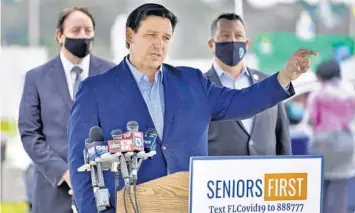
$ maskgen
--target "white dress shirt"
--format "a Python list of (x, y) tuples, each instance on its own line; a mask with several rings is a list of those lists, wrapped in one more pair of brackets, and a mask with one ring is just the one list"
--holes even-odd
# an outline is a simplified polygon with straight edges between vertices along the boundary
[[(243, 69), (239, 76), (238, 76), (236, 80), (235, 80), (226, 72), (219, 66), (214, 62), (213, 63), (213, 67), (215, 70), (223, 86), (233, 89), (241, 89), (246, 88), (252, 85), (252, 82), (250, 74), (245, 67)], [(251, 134), (253, 123), (253, 118), (248, 118), (250, 119), (241, 120), (245, 128), (249, 134)]]
[(89, 76), (90, 56), (90, 54), (83, 58), (79, 64), (74, 64), (67, 59), (64, 55), (62, 51), (61, 50), (60, 57), (62, 63), (66, 78), (67, 84), (72, 101), (73, 99), (73, 93), (75, 81), (75, 77), (76, 77), (74, 72), (71, 72), (74, 66), (79, 67), (83, 70), (82, 71), (80, 75), (82, 81)]

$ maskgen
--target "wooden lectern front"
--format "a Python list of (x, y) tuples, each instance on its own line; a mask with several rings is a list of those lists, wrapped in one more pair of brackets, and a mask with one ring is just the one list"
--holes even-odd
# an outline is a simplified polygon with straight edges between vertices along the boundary
[[(179, 172), (158, 179), (141, 184), (137, 186), (137, 197), (140, 213), (188, 213), (189, 193), (189, 172)], [(117, 193), (117, 207), (116, 213), (125, 213), (123, 198), (123, 189)], [(126, 201), (126, 205), (128, 210), (127, 213), (134, 213), (131, 202), (130, 203), (128, 192), (125, 196)], [(131, 187), (131, 196), (134, 203), (133, 187)]]

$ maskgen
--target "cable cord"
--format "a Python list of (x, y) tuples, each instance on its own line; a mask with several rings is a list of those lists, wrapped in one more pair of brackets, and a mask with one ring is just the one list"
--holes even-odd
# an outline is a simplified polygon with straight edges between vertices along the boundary
[(128, 191), (128, 192), (131, 205), (135, 213), (138, 213), (138, 210), (137, 210), (132, 198), (131, 190)]
[(118, 196), (117, 195), (119, 191), (119, 173), (117, 172), (115, 172), (115, 202), (118, 202)]
[(140, 213), (138, 202), (137, 195), (137, 189), (136, 180), (133, 185), (134, 191), (134, 198), (137, 211), (137, 213)]
[(128, 192), (126, 187), (124, 187), (123, 197), (124, 199), (123, 198), (124, 203), (125, 213), (128, 213), (128, 210), (126, 200), (126, 194), (127, 192), (129, 197), (130, 203), (131, 204), (134, 211), (134, 213), (137, 213), (137, 211), (134, 204), (131, 196), (130, 190), (129, 188)]
[(129, 213), (128, 212), (126, 201), (126, 187), (124, 187), (123, 196), (123, 201), (124, 205), (125, 213)]

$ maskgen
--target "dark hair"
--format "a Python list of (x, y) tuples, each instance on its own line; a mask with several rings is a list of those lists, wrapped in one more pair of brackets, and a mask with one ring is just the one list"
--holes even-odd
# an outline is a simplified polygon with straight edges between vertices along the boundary
[[(145, 20), (148, 16), (156, 16), (160, 17), (167, 18), (170, 20), (173, 30), (174, 30), (176, 25), (178, 21), (178, 18), (169, 10), (162, 5), (153, 3), (148, 3), (140, 6), (134, 10), (130, 13), (127, 19), (126, 26), (126, 28), (130, 28), (135, 32), (137, 32), (140, 26), (140, 23)], [(126, 40), (126, 47), (129, 48), (129, 44)]]
[(59, 31), (59, 32), (63, 33), (64, 29), (64, 23), (68, 16), (72, 13), (76, 11), (79, 11), (89, 16), (92, 21), (94, 29), (95, 29), (95, 21), (92, 14), (91, 13), (87, 8), (75, 7), (71, 7), (73, 8), (67, 8), (62, 11), (61, 12), (59, 16), (57, 24), (57, 28)]
[(220, 15), (215, 19), (214, 19), (211, 25), (211, 36), (214, 37), (216, 31), (217, 25), (219, 20), (224, 19), (231, 20), (235, 20), (240, 21), (244, 26), (244, 22), (242, 18), (242, 17), (234, 13), (224, 13)]
[(328, 81), (333, 79), (334, 78), (340, 78), (341, 76), (341, 70), (339, 65), (338, 62), (332, 59), (321, 63), (317, 68), (316, 72), (316, 76), (319, 80), (324, 81)]

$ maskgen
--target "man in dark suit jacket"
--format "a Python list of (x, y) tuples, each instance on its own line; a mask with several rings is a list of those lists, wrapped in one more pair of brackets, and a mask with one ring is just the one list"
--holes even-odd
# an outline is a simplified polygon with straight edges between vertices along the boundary
[[(111, 131), (115, 129), (125, 130), (128, 121), (137, 121), (139, 125), (139, 130), (143, 132), (150, 128), (156, 128), (159, 137), (156, 147), (156, 154), (151, 160), (143, 162), (138, 173), (138, 184), (159, 178), (172, 173), (189, 170), (189, 161), (191, 156), (204, 156), (208, 155), (207, 138), (209, 120), (244, 119), (253, 116), (259, 112), (274, 106), (294, 93), (291, 81), (299, 76), (309, 68), (310, 61), (304, 57), (315, 52), (307, 50), (300, 50), (295, 53), (282, 71), (245, 90), (236, 90), (219, 87), (204, 77), (199, 70), (189, 67), (176, 67), (163, 63), (167, 53), (169, 44), (178, 18), (162, 5), (149, 3), (138, 7), (128, 16), (126, 26), (126, 39), (129, 50), (129, 56), (125, 57), (119, 65), (102, 74), (90, 77), (82, 83), (77, 96), (68, 125), (69, 151), (69, 167), (75, 199), (78, 205), (79, 211), (85, 213), (96, 213), (90, 173), (78, 172), (78, 168), (84, 164), (83, 150), (85, 146), (84, 142), (91, 127), (101, 126), (105, 140), (112, 138)], [(112, 172), (104, 173), (105, 184), (111, 195), (111, 204), (115, 208), (115, 181)], [(121, 178), (120, 186), (124, 186)], [(114, 208), (108, 212), (115, 212)]]
[[(277, 105), (252, 117), (244, 120), (236, 121), (211, 122), (209, 129), (209, 155), (217, 156), (222, 155), (291, 155), (291, 149), (288, 120), (286, 116), (283, 104)], [(210, 80), (220, 86), (224, 86), (234, 89), (242, 89), (255, 84), (267, 78), (266, 74), (246, 67), (243, 61), (247, 48), (248, 43), (242, 18), (234, 13), (227, 13), (221, 15), (214, 20), (211, 26), (211, 34), (212, 38), (209, 42), (209, 46), (215, 57), (213, 63), (212, 68), (204, 75)]]
[(71, 206), (72, 202), (71, 195), (71, 184), (69, 176), (67, 158), (67, 123), (70, 116), (72, 105), (75, 98), (75, 94), (81, 81), (88, 77), (104, 71), (115, 65), (96, 57), (90, 53), (90, 46), (94, 37), (95, 23), (91, 14), (87, 9), (81, 8), (70, 8), (63, 11), (60, 15), (57, 27), (56, 37), (61, 46), (61, 51), (58, 56), (46, 63), (26, 73), (24, 88), (20, 105), (19, 120), (18, 124), (24, 148), (31, 158), (35, 167), (34, 176), (33, 207), (32, 212), (39, 213), (68, 213), (72, 212)]

